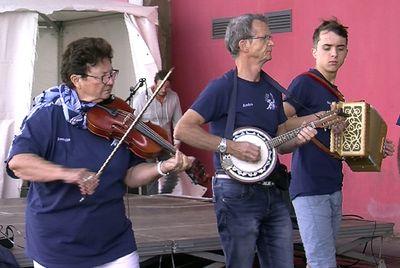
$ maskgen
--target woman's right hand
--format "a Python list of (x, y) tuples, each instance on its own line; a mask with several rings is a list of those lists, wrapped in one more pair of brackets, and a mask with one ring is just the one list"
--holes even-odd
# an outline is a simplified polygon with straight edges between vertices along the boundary
[(66, 183), (77, 184), (80, 189), (81, 194), (84, 195), (92, 195), (95, 191), (99, 184), (99, 180), (95, 173), (87, 170), (88, 169), (67, 169), (65, 170), (65, 174), (63, 177), (63, 181)]

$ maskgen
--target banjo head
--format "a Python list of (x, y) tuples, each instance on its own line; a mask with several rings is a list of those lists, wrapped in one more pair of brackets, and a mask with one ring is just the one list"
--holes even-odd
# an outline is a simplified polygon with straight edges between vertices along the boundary
[(275, 148), (270, 148), (267, 142), (272, 138), (263, 131), (257, 128), (251, 127), (244, 128), (240, 128), (234, 131), (232, 141), (247, 141), (260, 147), (261, 155), (261, 159), (257, 162), (246, 162), (228, 154), (221, 155), (221, 165), (227, 174), (240, 181), (247, 183), (251, 183), (264, 180), (273, 171), (277, 161), (277, 153)]

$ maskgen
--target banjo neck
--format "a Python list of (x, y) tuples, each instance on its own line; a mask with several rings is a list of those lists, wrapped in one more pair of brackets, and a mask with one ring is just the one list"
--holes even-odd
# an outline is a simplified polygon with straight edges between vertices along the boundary
[(299, 127), (297, 128), (292, 130), (276, 137), (266, 142), (268, 147), (271, 148), (275, 148), (292, 139), (296, 137), (303, 127)]
[(340, 117), (346, 117), (346, 114), (343, 113), (341, 109), (338, 109), (334, 110), (328, 111), (323, 114), (319, 116), (317, 120), (310, 122), (304, 126), (299, 127), (287, 132), (272, 139), (266, 142), (270, 149), (271, 148), (275, 148), (290, 140), (295, 138), (300, 132), (303, 128), (309, 126), (313, 128), (326, 128), (332, 125), (340, 120), (339, 116)]

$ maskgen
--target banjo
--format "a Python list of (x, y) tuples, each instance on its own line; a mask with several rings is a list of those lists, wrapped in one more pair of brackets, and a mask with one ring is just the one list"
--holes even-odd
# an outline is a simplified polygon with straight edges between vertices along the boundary
[(327, 128), (335, 123), (339, 122), (345, 115), (340, 108), (335, 110), (328, 111), (319, 116), (317, 120), (310, 122), (304, 126), (299, 127), (285, 133), (274, 138), (271, 137), (261, 129), (254, 127), (242, 127), (235, 130), (232, 135), (232, 141), (242, 142), (244, 141), (252, 143), (256, 145), (260, 148), (261, 156), (260, 160), (256, 162), (247, 162), (239, 159), (229, 154), (220, 154), (221, 165), (225, 172), (231, 177), (245, 183), (252, 183), (264, 180), (267, 177), (271, 174), (274, 169), (278, 159), (276, 147), (296, 137), (301, 130), (306, 126), (310, 126), (314, 128)]

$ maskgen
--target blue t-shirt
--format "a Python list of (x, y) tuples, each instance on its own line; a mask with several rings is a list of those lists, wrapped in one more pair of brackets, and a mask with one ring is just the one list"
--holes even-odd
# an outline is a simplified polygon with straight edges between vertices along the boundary
[[(284, 113), (281, 93), (272, 87), (265, 79), (263, 73), (259, 82), (252, 82), (238, 78), (238, 83), (236, 103), (236, 112), (234, 129), (241, 127), (256, 127), (263, 130), (272, 137), (275, 137), (279, 125), (285, 122), (287, 118)], [(231, 70), (215, 80), (211, 81), (190, 108), (197, 112), (204, 118), (206, 123), (210, 122), (210, 133), (224, 137), (231, 93), (233, 88), (234, 70)], [(214, 157), (214, 166), (216, 170), (221, 168), (219, 154), (215, 152)]]
[[(290, 186), (290, 193), (292, 200), (297, 196), (304, 196), (330, 194), (342, 189), (343, 178), (342, 167), (342, 162), (325, 153), (312, 142), (310, 142), (294, 150), (292, 158), (291, 173), (292, 178)], [(288, 89), (290, 93), (288, 98), (285, 100), (295, 108), (296, 113), (299, 117), (325, 110), (330, 110), (330, 103), (339, 101), (337, 97), (330, 92), (323, 86), (312, 78), (304, 74), (298, 76), (293, 80)], [(330, 130), (319, 129), (316, 138), (329, 148), (330, 144)], [(321, 73), (314, 69), (309, 70), (325, 80)], [(331, 85), (335, 88), (337, 86)]]
[(397, 121), (397, 125), (400, 126), (400, 115)]
[[(92, 267), (106, 263), (133, 252), (136, 248), (131, 221), (126, 217), (123, 199), (126, 189), (124, 178), (128, 169), (143, 160), (135, 157), (124, 145), (119, 148), (100, 178), (100, 183), (94, 194), (88, 197), (80, 203), (81, 194), (77, 185), (65, 183), (61, 181), (45, 182), (32, 182), (28, 194), (26, 212), (26, 252), (28, 256), (46, 267), (64, 268), (75, 267)], [(69, 168), (86, 168), (94, 172), (98, 171), (114, 147), (110, 141), (92, 134), (87, 130), (78, 128), (73, 126), (65, 120), (61, 106), (53, 105), (37, 110), (27, 121), (20, 134), (16, 136), (13, 142), (8, 161), (17, 154), (28, 153), (37, 155), (45, 159)], [(13, 176), (12, 171), (8, 169), (9, 175)]]

